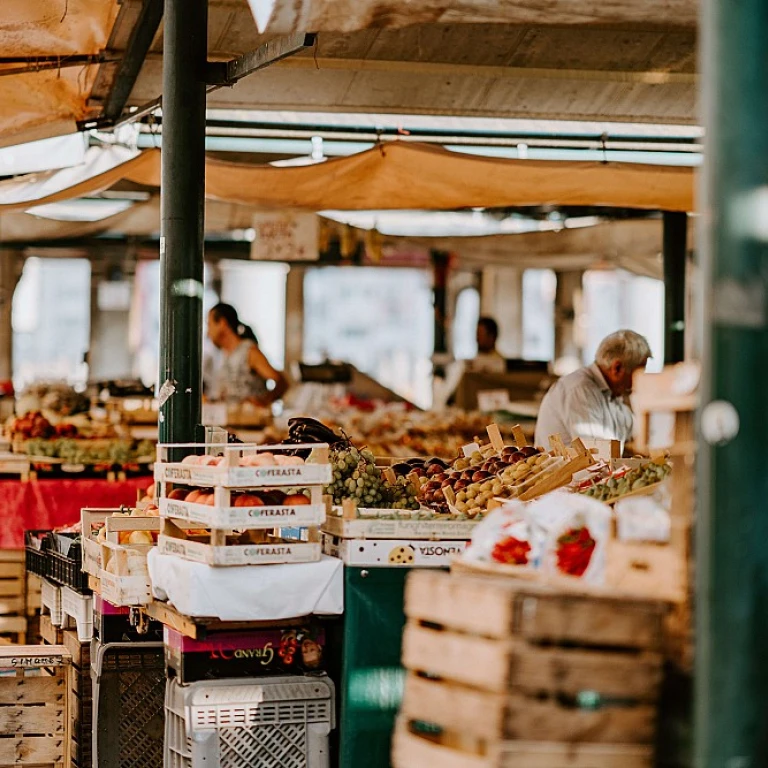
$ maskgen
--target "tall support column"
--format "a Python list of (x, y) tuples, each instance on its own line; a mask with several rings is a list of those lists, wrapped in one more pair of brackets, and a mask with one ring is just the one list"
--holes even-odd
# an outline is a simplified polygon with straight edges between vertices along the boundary
[(703, 333), (703, 372), (697, 522), (696, 758), (696, 768), (757, 768), (768, 765), (768, 507), (768, 479), (765, 468), (765, 437), (768, 432), (768, 403), (764, 389), (768, 374), (768, 329), (766, 325), (768, 262), (768, 130), (768, 101), (765, 97), (768, 69), (765, 42), (768, 37), (768, 4), (763, 0), (703, 0), (701, 59), (706, 142), (700, 230), (702, 283), (699, 320)]
[(663, 257), (665, 308), (664, 330), (665, 340), (665, 364), (682, 362), (685, 355), (685, 321), (687, 254), (687, 214), (676, 212), (663, 212)]
[(0, 253), (0, 383), (11, 381), (13, 374), (13, 335), (12, 318), (13, 296), (20, 277), (23, 266), (23, 257), (16, 251), (3, 249)]
[(285, 325), (285, 370), (291, 372), (295, 365), (301, 361), (303, 356), (304, 308), (304, 279), (306, 271), (304, 267), (292, 265), (289, 270), (286, 280)]
[(204, 218), (205, 130), (205, 74), (207, 59), (207, 32), (208, 0), (165, 0), (163, 55), (163, 126), (165, 139), (162, 150), (161, 231), (160, 397), (159, 437), (162, 442), (185, 442), (193, 440), (201, 417), (202, 373), (202, 325)]

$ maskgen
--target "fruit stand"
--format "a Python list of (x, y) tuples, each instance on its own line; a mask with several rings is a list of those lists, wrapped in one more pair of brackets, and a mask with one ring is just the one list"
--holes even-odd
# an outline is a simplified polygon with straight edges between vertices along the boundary
[[(322, 709), (319, 748), (337, 756), (340, 767), (367, 764), (413, 768), (431, 765), (557, 766), (572, 753), (584, 765), (649, 767), (653, 750), (663, 660), (683, 668), (690, 641), (684, 630), (690, 610), (687, 552), (669, 503), (685, 503), (680, 490), (691, 468), (654, 433), (645, 458), (620, 459), (613, 445), (553, 437), (550, 452), (530, 445), (523, 430), (489, 425), (454, 456), (376, 457), (360, 435), (346, 436), (309, 416), (290, 420), (286, 442), (273, 445), (206, 443), (160, 445), (155, 459), (154, 480), (128, 508), (84, 509), (79, 532), (52, 534), (79, 542), (78, 549), (59, 542), (42, 552), (44, 621), (49, 642), (61, 642), (60, 632), (72, 632), (71, 642), (97, 637), (92, 663), (100, 681), (91, 701), (96, 756), (110, 740), (122, 744), (118, 719), (135, 724), (148, 717), (156, 724), (144, 733), (149, 768), (169, 749), (187, 753), (172, 731), (186, 716), (180, 702), (200, 686), (207, 696), (271, 696), (272, 686), (323, 672), (323, 697), (334, 688), (332, 709)], [(109, 702), (123, 675), (138, 675), (148, 695), (142, 710), (112, 708)], [(687, 416), (688, 397), (677, 412), (680, 430)], [(54, 568), (53, 561), (69, 557), (74, 568)], [(243, 738), (261, 739), (256, 725)], [(82, 752), (82, 732), (71, 748)], [(217, 725), (211, 739), (225, 738)]]

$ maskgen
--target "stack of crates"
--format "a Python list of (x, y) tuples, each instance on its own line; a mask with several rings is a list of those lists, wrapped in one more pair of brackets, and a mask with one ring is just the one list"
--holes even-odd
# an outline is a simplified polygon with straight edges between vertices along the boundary
[(223, 680), (209, 680), (183, 685), (173, 678), (167, 682), (165, 705), (165, 768), (196, 768), (203, 765), (217, 768), (329, 768), (329, 734), (335, 726), (334, 687), (326, 675)]
[(92, 686), (90, 664), (90, 642), (81, 642), (76, 631), (66, 629), (62, 634), (62, 641), (72, 657), (72, 662), (69, 672), (69, 718), (71, 749), (71, 768), (92, 768), (92, 721), (93, 717)]

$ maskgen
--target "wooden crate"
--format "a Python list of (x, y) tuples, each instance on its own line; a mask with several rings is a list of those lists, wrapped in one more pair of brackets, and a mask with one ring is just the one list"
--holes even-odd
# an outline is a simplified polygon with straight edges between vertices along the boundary
[(90, 664), (90, 642), (80, 642), (77, 632), (73, 630), (64, 630), (62, 639), (62, 643), (67, 649), (72, 659), (68, 677), (69, 699), (69, 713), (68, 720), (71, 738), (72, 765), (78, 768), (90, 768), (92, 763), (90, 742), (92, 738), (93, 718), (92, 687)]
[(40, 634), (43, 643), (47, 645), (61, 645), (63, 633), (61, 629), (53, 625), (50, 615), (42, 615), (40, 618)]
[(27, 626), (26, 613), (26, 571), (24, 550), (0, 550), (0, 643), (25, 643)]
[[(395, 768), (417, 768), (423, 765), (532, 768), (618, 768), (650, 766), (655, 733), (656, 703), (662, 676), (662, 625), (665, 609), (659, 602), (560, 592), (532, 582), (423, 571), (411, 573), (406, 590), (407, 623), (403, 639), (403, 664), (408, 672), (393, 754)], [(432, 732), (417, 729), (416, 723), (431, 723)]]
[(486, 754), (479, 754), (463, 740), (447, 733), (420, 733), (404, 722), (399, 722), (394, 735), (392, 762), (396, 768), (649, 768), (652, 764), (652, 749), (648, 747), (637, 747), (621, 745), (567, 744), (551, 742), (506, 742)]
[(26, 580), (26, 615), (29, 617), (39, 614), (41, 606), (41, 580), (40, 576), (31, 573), (27, 573)]
[[(15, 766), (34, 766), (38, 768), (68, 768), (70, 753), (67, 711), (69, 695), (66, 679), (71, 658), (64, 646), (16, 646), (0, 648), (0, 668), (5, 674), (0, 677), (0, 731), (5, 737), (0, 739), (0, 768)], [(43, 669), (48, 670), (50, 674), (43, 673)]]

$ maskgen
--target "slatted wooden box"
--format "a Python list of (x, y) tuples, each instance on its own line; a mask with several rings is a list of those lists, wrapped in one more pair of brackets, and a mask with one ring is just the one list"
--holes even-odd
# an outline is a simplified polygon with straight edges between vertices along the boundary
[(26, 594), (27, 595), (25, 558), (24, 550), (0, 550), (0, 643), (22, 643), (26, 642), (27, 620)]
[(69, 689), (67, 683), (71, 659), (65, 646), (6, 646), (0, 648), (0, 733), (0, 768), (15, 766), (28, 766), (38, 768), (68, 768), (70, 756), (68, 720)]
[(656, 722), (656, 703), (662, 676), (662, 628), (665, 606), (651, 601), (618, 599), (577, 593), (565, 593), (522, 581), (422, 571), (410, 575), (406, 591), (407, 622), (403, 642), (403, 663), (408, 671), (400, 719), (393, 746), (394, 768), (547, 768), (651, 768)]

